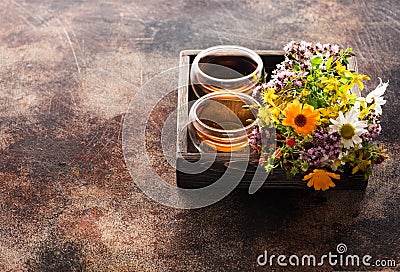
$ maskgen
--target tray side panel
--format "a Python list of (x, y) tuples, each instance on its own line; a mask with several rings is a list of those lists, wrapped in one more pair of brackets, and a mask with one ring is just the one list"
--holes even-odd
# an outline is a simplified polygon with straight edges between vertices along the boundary
[(189, 114), (188, 110), (189, 90), (188, 85), (189, 87), (189, 67), (190, 57), (181, 52), (180, 57), (179, 79), (178, 84), (179, 84), (178, 89), (178, 96), (177, 127), (177, 153), (183, 152), (187, 152), (188, 134), (187, 131), (188, 114)]
[[(234, 169), (235, 162), (242, 161), (248, 161), (247, 156), (236, 158), (236, 161), (230, 161), (230, 154), (222, 154), (216, 157), (216, 159), (209, 169), (199, 174), (189, 174), (185, 172), (184, 164), (184, 160), (191, 162), (197, 162), (200, 158), (200, 154), (188, 153), (177, 158), (177, 166), (181, 171), (177, 170), (177, 185), (182, 188), (199, 188), (207, 186), (215, 182), (226, 172), (228, 164), (232, 164)], [(256, 172), (258, 167), (258, 159), (254, 156), (250, 158), (246, 171), (237, 188), (248, 188), (251, 182), (263, 183), (262, 188), (267, 189), (314, 189), (307, 187), (307, 182), (302, 180), (302, 176), (296, 176), (291, 179), (287, 179), (285, 172), (281, 169), (277, 168), (266, 177), (264, 175), (254, 178)], [(340, 173), (341, 177), (339, 181), (335, 181), (336, 187), (331, 189), (344, 190), (361, 190), (365, 189), (368, 183), (362, 174), (351, 175), (350, 173)], [(232, 178), (242, 175), (242, 172), (235, 173), (233, 169)]]

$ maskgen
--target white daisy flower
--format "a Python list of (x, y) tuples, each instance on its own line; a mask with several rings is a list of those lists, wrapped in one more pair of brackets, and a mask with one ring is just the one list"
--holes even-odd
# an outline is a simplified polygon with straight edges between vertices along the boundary
[(367, 104), (365, 100), (365, 97), (359, 96), (356, 99), (356, 101), (353, 106), (353, 108), (360, 112), (361, 112), (361, 110), (367, 107)]
[(374, 109), (376, 114), (380, 115), (382, 114), (382, 110), (381, 106), (385, 104), (386, 102), (387, 101), (383, 99), (383, 96), (389, 83), (390, 82), (382, 83), (381, 77), (380, 79), (379, 77), (380, 83), (376, 88), (376, 89), (369, 93), (366, 97), (365, 101), (368, 103), (374, 103)]
[(361, 103), (364, 102), (362, 98), (362, 96), (360, 100), (358, 96), (357, 99), (354, 105), (353, 104), (353, 108), (359, 111), (360, 111)]
[(353, 147), (360, 144), (362, 140), (360, 136), (362, 133), (367, 132), (366, 127), (368, 126), (367, 121), (360, 121), (359, 118), (360, 113), (357, 109), (353, 108), (344, 116), (342, 112), (339, 112), (339, 116), (336, 120), (330, 119), (332, 125), (328, 126), (333, 130), (336, 131), (340, 134), (341, 138), (341, 142), (346, 149)]
[(329, 166), (333, 171), (337, 171), (339, 166), (341, 166), (345, 165), (345, 162), (342, 161), (342, 158), (346, 155), (348, 151), (342, 152), (342, 150), (340, 150), (340, 152), (337, 158), (337, 159), (331, 161), (329, 165)]

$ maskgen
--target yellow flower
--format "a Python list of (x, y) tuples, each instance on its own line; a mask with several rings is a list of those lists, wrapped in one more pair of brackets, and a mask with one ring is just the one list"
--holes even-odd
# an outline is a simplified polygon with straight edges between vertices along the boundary
[(327, 124), (331, 123), (330, 122), (331, 117), (333, 119), (337, 118), (339, 110), (338, 104), (334, 106), (330, 106), (326, 108), (320, 108), (319, 110), (321, 119), (321, 123)]
[(355, 102), (354, 107), (358, 109), (360, 112), (360, 117), (358, 117), (362, 120), (364, 120), (367, 115), (371, 113), (372, 110), (374, 105), (373, 104), (368, 106), (365, 100), (363, 97), (358, 97)]
[(277, 124), (278, 123), (280, 123), (279, 118), (279, 116), (281, 112), (280, 108), (275, 106), (276, 107), (272, 107), (271, 112), (271, 117), (273, 121)]
[(282, 122), (283, 125), (288, 126), (292, 126), (296, 132), (300, 134), (305, 135), (309, 134), (315, 130), (317, 122), (319, 118), (319, 111), (314, 109), (311, 105), (305, 104), (302, 106), (298, 100), (294, 100), (293, 102), (287, 105), (283, 112), (286, 117)]
[(319, 190), (321, 189), (324, 191), (330, 188), (331, 187), (335, 187), (335, 185), (332, 180), (331, 178), (336, 179), (340, 179), (340, 175), (338, 174), (332, 173), (322, 169), (315, 169), (314, 168), (313, 173), (310, 173), (303, 178), (304, 181), (309, 180), (307, 184), (308, 187), (314, 186), (315, 190)]
[(267, 88), (267, 90), (266, 90), (261, 93), (264, 103), (266, 103), (275, 106), (274, 100), (278, 98), (278, 95), (275, 94), (275, 92), (274, 88)]
[(304, 97), (308, 97), (309, 93), (308, 89), (307, 91), (306, 88), (304, 88), (301, 93), (301, 96)]
[(371, 160), (364, 160), (360, 162), (359, 162), (357, 166), (355, 166), (352, 170), (352, 174), (354, 174), (358, 172), (360, 169), (363, 172), (365, 172), (367, 168), (368, 168), (370, 164), (371, 166)]
[(338, 61), (335, 62), (336, 66), (336, 69), (339, 73), (342, 72), (346, 71), (346, 69), (347, 71), (346, 66), (343, 65)]
[(370, 80), (370, 77), (366, 75), (358, 74), (353, 74), (353, 78), (350, 86), (351, 87), (355, 84), (357, 84), (360, 90), (363, 90), (364, 88), (364, 82), (363, 84), (362, 80)]
[(336, 69), (339, 74), (347, 78), (351, 78), (353, 77), (353, 73), (347, 69), (347, 67), (339, 62), (338, 60), (336, 63)]
[(351, 92), (346, 92), (346, 89), (343, 89), (343, 91), (341, 90), (340, 89), (338, 94), (341, 102), (343, 106), (344, 106), (352, 102), (354, 103), (357, 100), (355, 99), (359, 96), (357, 94), (349, 93)]
[(259, 108), (258, 115), (259, 118), (267, 125), (269, 125), (271, 121), (272, 115), (271, 117), (271, 113), (268, 107), (266, 106)]
[(329, 92), (333, 90), (338, 91), (338, 85), (339, 87), (342, 83), (337, 79), (333, 76), (329, 77), (331, 78), (325, 77), (324, 76), (321, 80), (322, 88), (323, 88), (325, 92)]

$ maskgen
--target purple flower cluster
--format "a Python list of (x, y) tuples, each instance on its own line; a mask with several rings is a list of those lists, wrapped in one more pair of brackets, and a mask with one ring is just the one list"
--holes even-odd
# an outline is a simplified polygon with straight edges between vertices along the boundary
[(293, 81), (293, 83), (295, 87), (299, 87), (303, 86), (303, 82), (301, 78), (301, 77), (306, 75), (308, 73), (306, 72), (297, 72), (286, 70), (286, 68), (282, 69), (279, 68), (281, 68), (281, 64), (277, 64), (277, 69), (272, 72), (271, 79), (267, 84), (267, 87), (275, 88), (276, 91), (279, 92), (287, 85), (289, 81)]
[[(293, 82), (294, 87), (300, 88), (304, 85), (303, 79), (311, 68), (310, 60), (317, 55), (326, 60), (332, 56), (335, 58), (340, 58), (340, 47), (336, 45), (316, 43), (314, 44), (303, 41), (299, 42), (292, 41), (284, 47), (285, 55), (285, 59), (282, 63), (278, 64), (276, 69), (272, 72), (271, 78), (266, 87), (273, 87), (279, 93), (285, 86), (286, 88), (288, 82)], [(297, 69), (293, 68), (298, 65)], [(320, 68), (325, 69), (322, 65)]]
[(312, 143), (303, 150), (300, 154), (300, 159), (304, 160), (309, 162), (310, 166), (320, 166), (324, 165), (327, 161), (336, 159), (340, 153), (340, 137), (339, 133), (335, 132), (329, 132), (325, 130), (321, 129), (320, 130), (316, 130), (313, 136)]
[(373, 123), (375, 124), (370, 124), (367, 129), (367, 132), (361, 134), (361, 139), (362, 137), (363, 141), (371, 141), (378, 136), (381, 132), (381, 125), (378, 123)]
[(258, 150), (260, 150), (259, 149), (261, 145), (261, 130), (258, 126), (254, 128), (249, 137), (249, 143), (253, 149)]
[(313, 56), (318, 55), (322, 57), (329, 58), (330, 56), (334, 56), (339, 57), (340, 55), (340, 47), (337, 45), (316, 43), (314, 44), (308, 42), (302, 41), (300, 42), (292, 41), (284, 47), (285, 55), (285, 61), (290, 68), (295, 62), (289, 60), (294, 60), (300, 63), (305, 63), (310, 64), (309, 61)]
[(261, 94), (261, 92), (267, 89), (267, 85), (265, 83), (260, 85), (259, 85), (253, 90), (252, 95), (253, 98), (260, 102), (262, 101)]
[(256, 126), (252, 131), (248, 138), (250, 146), (259, 153), (261, 152), (261, 149), (275, 147), (276, 141), (275, 128), (273, 127), (262, 127)]

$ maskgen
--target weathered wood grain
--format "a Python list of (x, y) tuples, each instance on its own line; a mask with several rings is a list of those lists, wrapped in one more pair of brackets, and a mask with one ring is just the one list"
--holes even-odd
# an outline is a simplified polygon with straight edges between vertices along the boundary
[[(227, 170), (228, 166), (234, 167), (235, 163), (249, 162), (242, 179), (237, 188), (248, 189), (251, 182), (259, 183), (263, 183), (262, 188), (265, 189), (310, 189), (306, 186), (307, 182), (302, 180), (302, 177), (298, 175), (290, 179), (286, 177), (285, 172), (279, 168), (275, 169), (266, 176), (262, 174), (254, 178), (256, 172), (259, 167), (258, 164), (258, 157), (256, 156), (247, 157), (245, 155), (241, 158), (236, 155), (234, 159), (230, 159), (230, 154), (218, 154), (212, 165), (204, 172), (197, 174), (189, 174), (191, 169), (185, 169), (186, 162), (194, 163), (200, 160), (200, 153), (183, 153), (178, 155), (176, 165), (177, 163), (177, 185), (182, 188), (201, 188), (210, 185), (220, 179)], [(365, 189), (368, 183), (362, 174), (357, 174), (353, 175), (348, 172), (344, 173), (340, 173), (340, 181), (335, 181), (336, 187), (330, 189), (349, 190), (360, 190)], [(232, 176), (237, 176), (242, 175), (241, 170), (238, 170), (236, 174), (233, 169)]]
[[(187, 128), (186, 124), (188, 123), (188, 114), (189, 110), (188, 106), (189, 98), (189, 77), (185, 76), (180, 76), (178, 83), (179, 84), (178, 89), (178, 105), (177, 120), (179, 120), (177, 123), (177, 152), (187, 152), (188, 137)], [(189, 75), (189, 69), (190, 57), (184, 54), (184, 50), (180, 55), (180, 73), (184, 74)]]

